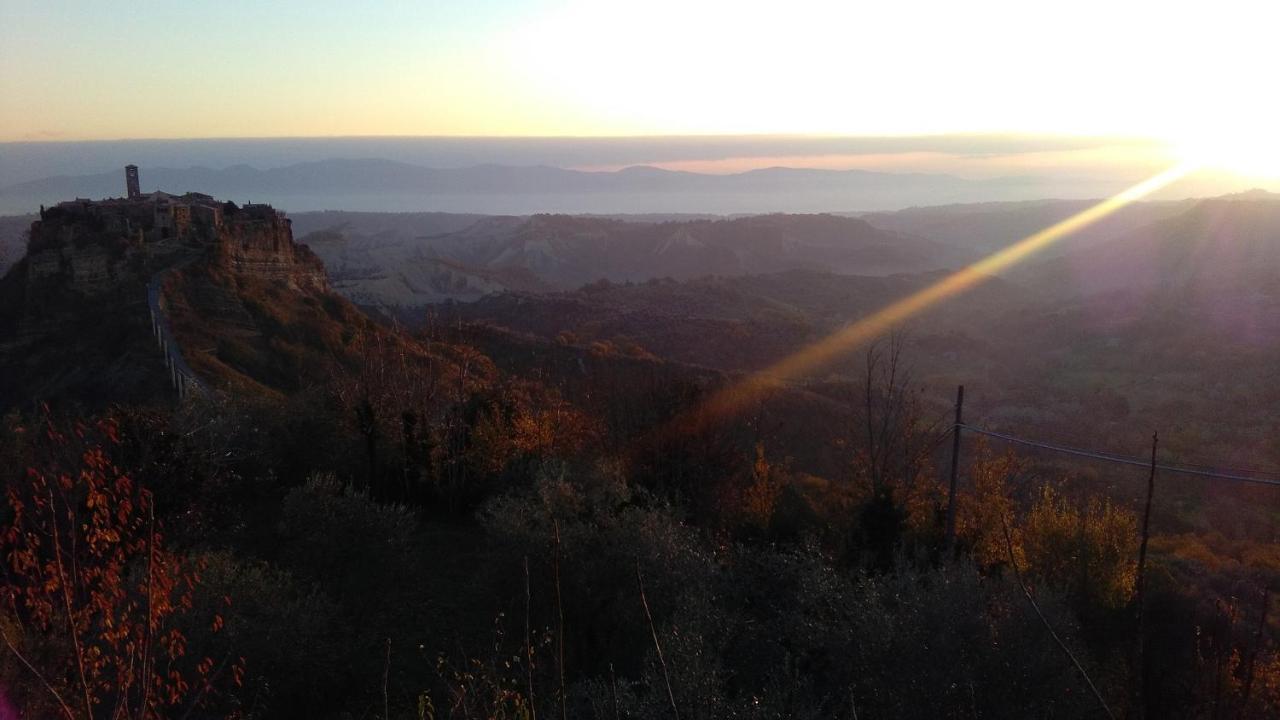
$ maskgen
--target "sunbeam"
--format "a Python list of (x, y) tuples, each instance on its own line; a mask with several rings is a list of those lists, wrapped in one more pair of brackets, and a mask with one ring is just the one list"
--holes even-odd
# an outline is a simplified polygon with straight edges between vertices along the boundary
[(733, 413), (754, 401), (764, 392), (829, 362), (870, 340), (883, 334), (905, 320), (945, 300), (977, 286), (995, 274), (1025, 260), (1031, 255), (1185, 176), (1197, 167), (1189, 162), (1184, 162), (1142, 181), (1095, 205), (1017, 242), (859, 320), (796, 352), (771, 366), (717, 392), (695, 411), (700, 422)]

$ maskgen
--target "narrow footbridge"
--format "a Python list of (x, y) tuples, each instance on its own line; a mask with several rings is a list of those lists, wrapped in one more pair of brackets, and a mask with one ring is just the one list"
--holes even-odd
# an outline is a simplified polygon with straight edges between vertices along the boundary
[(172, 331), (167, 312), (167, 304), (163, 292), (163, 283), (165, 275), (176, 268), (170, 268), (153, 275), (147, 286), (148, 303), (153, 333), (164, 358), (171, 385), (177, 393), (179, 400), (183, 401), (196, 394), (203, 395), (207, 393), (207, 386), (189, 366), (182, 354), (178, 343)]

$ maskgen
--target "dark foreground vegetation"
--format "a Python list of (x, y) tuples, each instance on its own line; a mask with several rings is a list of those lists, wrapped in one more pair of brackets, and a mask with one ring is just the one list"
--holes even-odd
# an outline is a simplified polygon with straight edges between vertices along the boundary
[[(0, 459), (5, 478), (1, 710), (25, 717), (643, 718), (1116, 717), (1263, 718), (1280, 713), (1280, 659), (1270, 604), (1280, 559), (1268, 538), (1156, 533), (1140, 578), (1141, 516), (1087, 479), (1038, 472), (1027, 460), (978, 445), (966, 446), (954, 549), (945, 540), (946, 498), (936, 451), (950, 429), (928, 421), (920, 389), (904, 380), (897, 346), (873, 348), (840, 429), (839, 471), (824, 477), (803, 471), (769, 438), (767, 411), (723, 421), (694, 421), (705, 386), (621, 369), (592, 376), (599, 389), (615, 389), (603, 403), (567, 384), (506, 374), (479, 352), (447, 338), (410, 339), (379, 332), (353, 340), (346, 360), (290, 394), (215, 393), (172, 411), (120, 407), (78, 419), (48, 408), (6, 417)], [(633, 421), (610, 422), (609, 407)], [(1169, 515), (1158, 503), (1156, 527)]]

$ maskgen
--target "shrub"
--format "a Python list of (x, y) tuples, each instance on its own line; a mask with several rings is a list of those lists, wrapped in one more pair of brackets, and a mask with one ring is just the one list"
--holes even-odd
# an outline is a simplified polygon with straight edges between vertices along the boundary
[(319, 583), (341, 602), (355, 609), (375, 603), (378, 597), (369, 588), (394, 586), (396, 576), (403, 571), (416, 523), (411, 513), (403, 506), (382, 504), (355, 493), (331, 476), (317, 475), (304, 485), (290, 491), (283, 500), (282, 517), (279, 530), (283, 542), (280, 552), (286, 566), (297, 570), (302, 578)]
[[(344, 655), (349, 645), (349, 634), (339, 616), (337, 605), (317, 588), (296, 582), (290, 574), (260, 561), (238, 559), (223, 551), (203, 556), (202, 584), (194, 595), (194, 607), (203, 614), (219, 613), (223, 619), (224, 642), (236, 656), (246, 657), (244, 690), (237, 694), (241, 701), (225, 710), (239, 712), (245, 719), (273, 717), (309, 718), (323, 716), (354, 690), (344, 682)], [(193, 647), (208, 642), (209, 627), (197, 624), (186, 631)]]
[(1126, 604), (1132, 596), (1135, 581), (1138, 537), (1136, 516), (1106, 501), (1091, 497), (1083, 507), (1078, 506), (1046, 484), (1039, 498), (1026, 517), (1019, 533), (1021, 549), (1029, 574), (1045, 583), (1073, 594), (1081, 601), (1095, 607), (1117, 608)]

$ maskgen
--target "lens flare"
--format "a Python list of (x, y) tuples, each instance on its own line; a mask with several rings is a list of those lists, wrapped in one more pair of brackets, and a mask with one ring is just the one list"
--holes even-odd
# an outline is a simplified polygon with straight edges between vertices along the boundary
[(1072, 216), (1011, 245), (817, 341), (767, 368), (751, 375), (715, 393), (698, 409), (697, 417), (702, 421), (733, 413), (752, 403), (763, 394), (785, 382), (826, 364), (864, 343), (884, 334), (905, 320), (943, 301), (983, 283), (993, 275), (1014, 265), (1063, 238), (1158, 190), (1183, 177), (1196, 167), (1191, 163), (1180, 163)]

